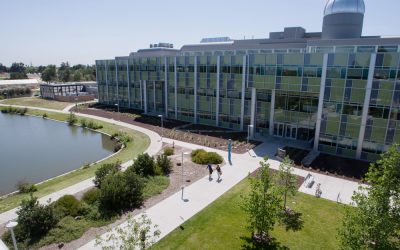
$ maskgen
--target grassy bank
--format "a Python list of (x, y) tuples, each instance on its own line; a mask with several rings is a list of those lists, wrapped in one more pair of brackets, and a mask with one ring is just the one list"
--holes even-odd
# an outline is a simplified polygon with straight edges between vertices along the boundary
[[(123, 149), (117, 154), (99, 163), (86, 168), (81, 168), (68, 174), (56, 178), (38, 185), (37, 184), (38, 191), (33, 194), (37, 197), (42, 197), (82, 181), (94, 176), (95, 171), (101, 164), (119, 161), (124, 162), (134, 158), (139, 154), (145, 151), (145, 150), (150, 144), (150, 140), (148, 136), (142, 133), (116, 125), (96, 120), (93, 120), (98, 124), (102, 125), (104, 127), (98, 131), (110, 134), (118, 132), (125, 133), (133, 139), (127, 143), (127, 147)], [(0, 200), (0, 213), (9, 210), (18, 206), (23, 199), (28, 197), (30, 194), (16, 194)], [(32, 109), (28, 109), (26, 115), (42, 116), (45, 112), (48, 119), (54, 119), (60, 121), (66, 121), (68, 114), (41, 111)], [(93, 119), (85, 118), (86, 122)]]
[[(242, 200), (241, 195), (249, 193), (249, 182), (244, 180), (202, 211), (186, 222), (181, 227), (176, 229), (151, 248), (154, 249), (250, 249), (247, 241), (251, 237), (250, 233), (246, 228), (247, 223), (246, 219), (246, 215), (240, 207)], [(290, 207), (298, 211), (303, 213), (304, 226), (302, 230), (298, 232), (286, 232), (282, 226), (276, 226), (272, 234), (282, 246), (288, 247), (290, 249), (338, 249), (338, 243), (336, 231), (340, 224), (342, 216), (344, 210), (344, 206), (330, 201), (299, 193), (297, 197), (289, 200)]]
[(71, 104), (72, 103), (54, 101), (52, 100), (48, 100), (37, 97), (23, 97), (21, 98), (15, 98), (3, 100), (0, 102), (1, 104), (10, 105), (30, 106), (31, 107), (45, 108), (58, 110), (62, 110)]

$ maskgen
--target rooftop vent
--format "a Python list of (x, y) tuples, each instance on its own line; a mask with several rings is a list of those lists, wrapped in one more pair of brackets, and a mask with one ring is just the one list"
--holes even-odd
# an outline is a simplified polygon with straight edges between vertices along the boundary
[(156, 44), (150, 44), (150, 48), (173, 48), (173, 44), (169, 43), (160, 43)]
[(199, 42), (202, 43), (216, 43), (229, 42), (234, 41), (228, 37), (216, 37), (214, 38), (204, 38)]

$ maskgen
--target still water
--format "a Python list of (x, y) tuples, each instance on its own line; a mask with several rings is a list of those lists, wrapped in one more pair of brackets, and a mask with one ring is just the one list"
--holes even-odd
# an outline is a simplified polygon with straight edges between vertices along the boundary
[(110, 155), (113, 153), (114, 143), (108, 136), (75, 126), (69, 126), (63, 123), (57, 122), (35, 117), (5, 114), (0, 113), (0, 195), (15, 191), (17, 182), (24, 180), (31, 183), (36, 183), (76, 169), (87, 163), (94, 162)]

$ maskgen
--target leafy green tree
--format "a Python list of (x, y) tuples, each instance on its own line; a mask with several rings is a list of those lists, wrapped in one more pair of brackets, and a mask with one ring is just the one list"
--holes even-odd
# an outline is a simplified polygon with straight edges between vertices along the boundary
[(36, 197), (31, 196), (30, 199), (22, 201), (20, 208), (17, 213), (18, 217), (18, 226), (21, 233), (27, 238), (31, 241), (35, 241), (46, 233), (57, 224), (58, 220), (53, 211), (53, 207), (50, 205), (40, 205)]
[(10, 79), (27, 79), (26, 70), (26, 68), (24, 64), (22, 63), (13, 63), (10, 68), (9, 73), (10, 71)]
[(159, 237), (161, 233), (157, 225), (152, 225), (151, 219), (147, 217), (147, 214), (142, 214), (139, 220), (135, 220), (132, 216), (128, 217), (127, 223), (126, 227), (118, 227), (114, 230), (110, 229), (108, 232), (107, 237), (104, 239), (100, 237), (96, 238), (96, 246), (100, 246), (104, 249), (118, 249), (123, 250), (142, 249), (146, 249), (153, 245)]
[(283, 209), (286, 209), (287, 200), (287, 196), (289, 195), (293, 196), (296, 194), (297, 190), (297, 177), (292, 173), (294, 172), (293, 161), (287, 156), (281, 163), (279, 167), (279, 171), (276, 175), (276, 182), (279, 188), (279, 189), (283, 196)]
[(45, 70), (42, 72), (42, 76), (41, 77), (43, 81), (48, 82), (55, 81), (57, 76), (56, 71), (56, 66), (54, 65), (48, 65)]
[(101, 186), (100, 191), (100, 203), (102, 210), (108, 213), (112, 214), (115, 212), (121, 212), (125, 210), (137, 207), (141, 205), (143, 201), (143, 193), (144, 183), (141, 177), (136, 174), (132, 171), (127, 171), (123, 173), (119, 172), (107, 176), (104, 180)]
[(104, 164), (99, 168), (96, 170), (95, 174), (95, 178), (93, 181), (95, 185), (97, 188), (101, 188), (101, 185), (105, 178), (109, 175), (111, 175), (117, 173), (119, 170), (119, 163), (110, 163), (108, 164)]
[(273, 228), (278, 218), (281, 211), (280, 206), (281, 200), (280, 195), (273, 183), (269, 173), (269, 165), (266, 158), (264, 161), (260, 163), (261, 167), (256, 178), (250, 178), (250, 182), (251, 190), (249, 195), (245, 197), (242, 207), (248, 216), (248, 228), (252, 231), (253, 239), (259, 244), (266, 246), (270, 244), (272, 239), (270, 236), (270, 232)]
[(361, 186), (358, 191), (353, 195), (354, 207), (350, 207), (346, 209), (341, 229), (338, 231), (342, 249), (400, 249), (400, 153), (398, 150), (398, 145), (393, 145), (389, 150), (381, 155), (381, 159), (371, 165), (365, 179), (371, 186)]
[(133, 164), (130, 168), (136, 173), (141, 176), (145, 177), (150, 176), (154, 176), (155, 174), (155, 165), (154, 158), (149, 155), (146, 153), (139, 155), (136, 159)]
[(71, 70), (68, 62), (65, 63), (63, 62), (58, 70), (58, 79), (62, 82), (69, 82), (71, 77)]
[(8, 71), (7, 67), (0, 63), (0, 73), (3, 73)]
[(158, 155), (156, 159), (156, 166), (164, 173), (162, 174), (168, 175), (171, 171), (173, 166), (171, 160), (166, 156), (168, 155), (163, 154), (162, 155)]
[(73, 81), (78, 82), (82, 80), (82, 73), (78, 70), (74, 72), (73, 77)]

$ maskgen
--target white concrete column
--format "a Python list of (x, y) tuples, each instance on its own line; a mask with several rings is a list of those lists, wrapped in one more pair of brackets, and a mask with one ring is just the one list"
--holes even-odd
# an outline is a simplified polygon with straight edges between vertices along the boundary
[(129, 60), (128, 58), (127, 65), (127, 69), (126, 67), (127, 73), (127, 79), (128, 85), (127, 83), (128, 93), (128, 106), (130, 109), (131, 105), (131, 96), (130, 81), (130, 77), (129, 64)]
[(106, 60), (105, 63), (105, 70), (106, 86), (107, 98), (107, 102), (108, 104), (110, 100), (109, 99), (109, 87), (108, 76), (108, 72), (109, 68), (108, 70), (108, 64)]
[(245, 102), (246, 78), (246, 70), (247, 56), (245, 55), (244, 54), (243, 58), (242, 83), (241, 103), (241, 111), (240, 126), (240, 130), (242, 130), (243, 132), (244, 126), (244, 108)]
[(252, 128), (250, 130), (250, 138), (254, 138), (255, 129), (256, 123), (255, 124), (256, 107), (256, 97), (257, 99), (256, 92), (256, 88), (253, 87), (251, 90), (251, 116), (250, 123), (252, 126)]
[(197, 79), (197, 56), (195, 56), (194, 59), (194, 118), (193, 123), (195, 123), (195, 125), (198, 121), (198, 116), (197, 98), (197, 84), (198, 86)]
[(312, 148), (316, 151), (318, 151), (319, 140), (321, 125), (323, 107), (324, 97), (326, 82), (327, 68), (328, 58), (328, 54), (324, 54), (323, 58), (322, 77), (321, 75), (320, 89), (318, 106), (317, 113), (316, 127), (314, 143), (314, 148)]
[(272, 136), (274, 132), (274, 118), (275, 104), (275, 100), (276, 92), (275, 87), (273, 90), (272, 88), (271, 99), (270, 109), (269, 126), (269, 135)]
[[(120, 103), (119, 98), (120, 100), (119, 95), (119, 85), (118, 72), (118, 68), (117, 59), (115, 59), (115, 69), (116, 85), (116, 89), (117, 89), (116, 93), (117, 97), (117, 102), (119, 108)], [(117, 104), (114, 101), (113, 105)]]
[(144, 104), (143, 100), (144, 100), (143, 94), (142, 81), (143, 80), (139, 80), (139, 87), (140, 95), (141, 109), (144, 110)]
[(177, 75), (178, 77), (177, 70), (177, 59), (175, 56), (174, 61), (174, 94), (175, 110), (175, 119), (179, 118), (178, 117), (177, 98), (177, 84), (178, 86), (177, 79)]
[(165, 116), (167, 119), (168, 115), (168, 64), (167, 57), (164, 57), (164, 95), (165, 103), (164, 101), (165, 112)]
[(156, 112), (156, 86), (155, 88), (156, 84), (156, 81), (153, 81), (153, 111)]
[(218, 127), (219, 126), (219, 122), (220, 104), (220, 56), (217, 56), (217, 69), (216, 86), (216, 124), (214, 124)]
[(368, 78), (367, 82), (365, 95), (363, 108), (362, 115), (361, 124), (357, 146), (356, 153), (356, 158), (361, 158), (362, 149), (365, 133), (368, 115), (369, 109), (369, 103), (370, 103), (373, 80), (375, 68), (376, 58), (376, 53), (372, 53), (371, 56), (370, 61)]
[(144, 113), (146, 114), (148, 113), (147, 102), (147, 82), (145, 79), (143, 82), (143, 95), (144, 109)]

